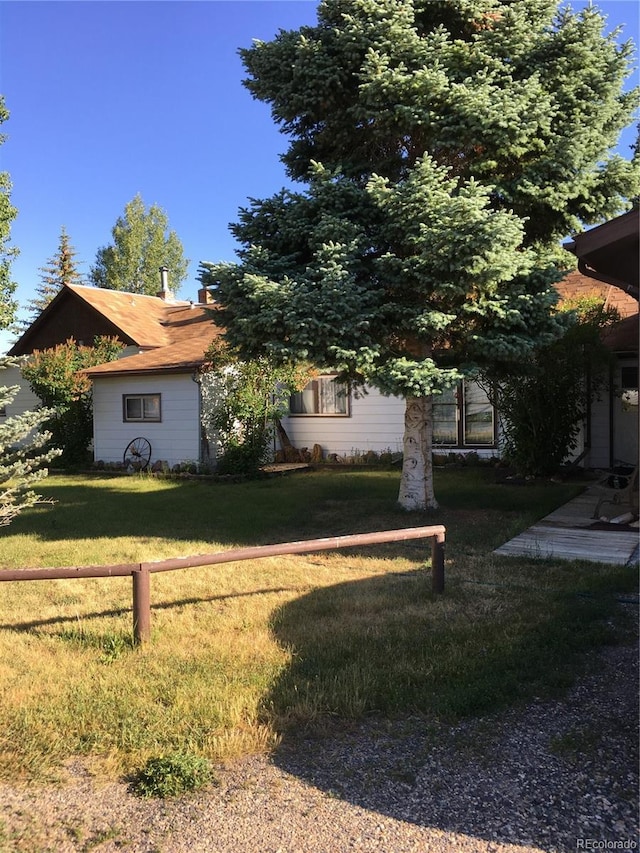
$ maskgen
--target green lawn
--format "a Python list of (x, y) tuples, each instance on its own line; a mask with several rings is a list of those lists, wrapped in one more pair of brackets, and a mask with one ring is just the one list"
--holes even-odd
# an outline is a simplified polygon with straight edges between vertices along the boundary
[(69, 756), (84, 755), (97, 772), (112, 777), (138, 769), (151, 757), (177, 753), (215, 759), (272, 749), (292, 727), (371, 714), (421, 713), (451, 719), (480, 714), (530, 697), (565, 689), (580, 669), (583, 651), (624, 638), (626, 629), (615, 603), (615, 594), (633, 588), (636, 573), (599, 564), (496, 558), (492, 549), (577, 493), (576, 486), (552, 484), (517, 487), (496, 484), (489, 468), (437, 471), (436, 492), (442, 508), (435, 513), (407, 514), (395, 506), (399, 473), (386, 471), (320, 471), (243, 483), (126, 477), (50, 477), (40, 490), (56, 503), (27, 511), (1, 533), (3, 568), (121, 563), (208, 552), (224, 548), (438, 523), (447, 527), (446, 591), (437, 597), (430, 592), (429, 542), (412, 541), (184, 570), (151, 576), (152, 640), (140, 649), (132, 643), (131, 579), (125, 578), (4, 583), (0, 589), (0, 777), (44, 779), (56, 775)]

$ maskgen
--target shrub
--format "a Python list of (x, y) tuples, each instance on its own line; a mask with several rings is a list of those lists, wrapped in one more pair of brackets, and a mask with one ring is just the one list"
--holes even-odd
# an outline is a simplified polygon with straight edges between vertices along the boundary
[(203, 421), (209, 444), (215, 446), (216, 470), (224, 474), (255, 474), (264, 463), (269, 462), (275, 423), (287, 410), (291, 391), (303, 387), (308, 380), (309, 372), (306, 367), (290, 368), (277, 366), (264, 357), (245, 362), (237, 358), (224, 341), (216, 339), (207, 354), (207, 366), (201, 377), (203, 405)]
[(576, 447), (581, 425), (586, 415), (590, 401), (597, 397), (607, 374), (610, 356), (602, 340), (602, 332), (619, 318), (616, 312), (607, 308), (599, 298), (587, 298), (571, 303), (565, 302), (560, 309), (568, 321), (564, 336), (548, 345), (539, 347), (523, 373), (494, 380), (491, 395), (503, 422), (503, 457), (523, 476), (547, 476), (555, 473)]
[(155, 797), (160, 798), (175, 797), (187, 792), (196, 790), (215, 781), (215, 777), (207, 760), (197, 756), (181, 753), (175, 753), (165, 756), (150, 758), (132, 781), (131, 788), (132, 792), (141, 797)]
[(88, 448), (93, 434), (92, 391), (91, 383), (87, 376), (79, 372), (84, 369), (113, 360), (120, 355), (123, 345), (115, 338), (97, 337), (92, 347), (78, 345), (73, 339), (49, 349), (34, 352), (22, 370), (33, 391), (51, 411), (45, 425), (52, 437), (52, 445), (62, 450), (60, 461), (64, 467), (72, 468), (86, 465), (90, 462)]

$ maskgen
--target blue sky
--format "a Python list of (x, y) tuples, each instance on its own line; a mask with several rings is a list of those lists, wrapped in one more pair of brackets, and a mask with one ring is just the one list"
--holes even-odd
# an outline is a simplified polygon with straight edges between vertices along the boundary
[[(168, 213), (170, 227), (178, 233), (191, 264), (179, 297), (196, 299), (198, 263), (203, 260), (233, 260), (235, 244), (227, 229), (249, 197), (267, 197), (287, 182), (279, 158), (287, 143), (272, 122), (269, 107), (254, 100), (241, 84), (244, 73), (237, 51), (256, 39), (270, 40), (281, 29), (293, 29), (316, 22), (316, 0), (222, 0), (134, 2), (0, 0), (0, 88), (11, 116), (1, 129), (8, 139), (0, 148), (0, 170), (9, 172), (13, 184), (12, 201), (20, 212), (12, 228), (12, 242), (21, 252), (11, 268), (23, 309), (40, 281), (38, 271), (56, 251), (62, 225), (75, 248), (80, 272), (86, 275), (99, 247), (111, 243), (111, 229), (127, 203), (139, 192), (147, 205), (158, 204)], [(602, 0), (598, 5), (608, 17), (609, 26), (625, 24), (625, 35), (638, 43), (638, 4), (633, 0)], [(632, 128), (623, 138), (621, 152), (627, 157), (636, 132)], [(0, 332), (0, 352), (4, 352), (12, 336)]]

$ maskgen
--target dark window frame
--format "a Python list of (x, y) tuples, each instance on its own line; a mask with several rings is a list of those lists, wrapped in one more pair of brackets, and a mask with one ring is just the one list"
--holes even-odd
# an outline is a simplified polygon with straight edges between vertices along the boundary
[[(351, 416), (351, 401), (350, 392), (347, 384), (342, 382), (336, 383), (344, 389), (345, 412), (326, 412), (318, 411), (321, 401), (320, 385), (324, 382), (336, 382), (336, 375), (330, 374), (325, 374), (317, 377), (309, 382), (302, 391), (292, 394), (290, 398), (289, 407), (289, 416), (294, 418), (301, 417), (338, 418), (347, 418)], [(313, 412), (295, 411), (296, 405), (296, 399), (302, 399), (302, 394), (310, 391), (313, 393)]]
[[(467, 424), (467, 417), (465, 388), (468, 383), (463, 380), (453, 389), (456, 407), (456, 442), (442, 442), (436, 441), (435, 418), (434, 419), (434, 436), (433, 445), (434, 449), (451, 449), (466, 450), (497, 449), (498, 440), (498, 420), (496, 408), (489, 402), (492, 415), (492, 439), (490, 443), (466, 442)], [(434, 396), (434, 414), (438, 405), (453, 405), (449, 403), (439, 403), (438, 398)]]
[[(140, 394), (122, 394), (122, 415), (124, 423), (162, 423), (162, 402), (160, 393), (142, 393)], [(127, 403), (132, 400), (141, 400), (141, 417), (129, 417)], [(145, 399), (157, 400), (157, 404), (158, 416), (145, 416)]]

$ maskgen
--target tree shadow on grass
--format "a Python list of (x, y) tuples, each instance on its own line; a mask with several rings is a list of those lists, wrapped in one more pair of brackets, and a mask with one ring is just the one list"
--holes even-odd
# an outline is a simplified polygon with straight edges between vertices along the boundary
[(44, 542), (74, 539), (114, 538), (169, 539), (178, 542), (199, 540), (232, 546), (262, 544), (380, 529), (414, 524), (394, 503), (395, 480), (383, 472), (363, 480), (356, 477), (320, 477), (307, 473), (284, 480), (270, 479), (231, 484), (193, 481), (149, 480), (144, 477), (84, 479), (80, 477), (46, 481), (42, 488), (44, 496), (53, 500), (53, 506), (36, 507), (20, 515), (11, 526), (11, 534), (35, 535)]
[[(188, 605), (196, 605), (205, 602), (210, 602), (269, 594), (275, 594), (296, 591), (289, 588), (274, 587), (243, 592), (226, 593), (221, 595), (191, 597), (168, 602), (152, 603), (150, 612), (176, 609)], [(14, 623), (0, 624), (0, 630), (11, 630), (21, 632), (28, 632), (35, 629), (52, 625), (78, 624), (78, 614), (68, 614), (42, 619), (36, 619)], [(127, 608), (122, 607), (88, 613), (83, 613), (81, 619), (83, 623), (93, 619), (100, 619), (106, 617), (118, 617), (132, 613), (132, 607)]]
[[(265, 715), (284, 733), (282, 745), (273, 758), (278, 766), (317, 787), (361, 807), (422, 826), (503, 843), (534, 845), (545, 851), (575, 850), (577, 837), (616, 841), (637, 837), (637, 739), (637, 656), (633, 647), (611, 645), (602, 653), (603, 642), (612, 641), (605, 623), (615, 605), (612, 600), (563, 594), (550, 597), (544, 609), (521, 598), (515, 605), (491, 593), (491, 601), (454, 585), (441, 600), (430, 595), (424, 573), (405, 573), (318, 589), (283, 606), (272, 621), (276, 640), (293, 651), (292, 662), (264, 700)], [(598, 653), (605, 655), (607, 669), (590, 676), (584, 665), (598, 660)]]

